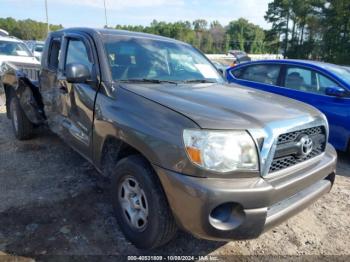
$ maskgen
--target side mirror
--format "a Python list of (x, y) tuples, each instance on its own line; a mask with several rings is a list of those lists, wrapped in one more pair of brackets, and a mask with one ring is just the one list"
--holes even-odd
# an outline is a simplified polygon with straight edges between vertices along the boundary
[(90, 79), (90, 77), (91, 77), (89, 68), (85, 65), (81, 64), (72, 63), (66, 65), (66, 69), (65, 72), (67, 81), (71, 83), (83, 83)]
[(340, 87), (327, 87), (325, 91), (326, 95), (336, 97), (345, 97), (347, 94), (346, 90)]

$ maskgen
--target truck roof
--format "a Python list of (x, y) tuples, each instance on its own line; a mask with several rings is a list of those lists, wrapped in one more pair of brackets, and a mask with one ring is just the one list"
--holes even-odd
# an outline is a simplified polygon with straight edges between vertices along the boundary
[(55, 32), (66, 32), (73, 31), (71, 32), (77, 31), (84, 32), (90, 34), (98, 34), (102, 36), (100, 37), (107, 36), (125, 36), (139, 38), (146, 38), (154, 40), (165, 41), (177, 42), (179, 43), (189, 45), (185, 43), (171, 38), (170, 38), (152, 34), (137, 32), (123, 30), (111, 29), (87, 28), (89, 27), (72, 27), (74, 28), (69, 28), (60, 30)]

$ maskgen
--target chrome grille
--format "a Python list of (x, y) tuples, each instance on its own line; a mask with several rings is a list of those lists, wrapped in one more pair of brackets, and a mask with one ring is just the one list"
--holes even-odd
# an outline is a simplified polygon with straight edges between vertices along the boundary
[(39, 70), (34, 68), (21, 68), (21, 71), (32, 81), (38, 81), (38, 74)]
[(305, 134), (311, 136), (312, 136), (316, 134), (321, 134), (323, 131), (324, 127), (320, 126), (316, 127), (315, 127), (297, 131), (284, 134), (280, 135), (278, 139), (277, 145), (284, 143), (292, 142), (296, 140), (301, 134)]
[[(270, 173), (276, 172), (313, 158), (323, 153), (325, 149), (326, 145), (326, 134), (325, 127), (319, 126), (315, 127), (296, 131), (283, 134), (278, 137), (275, 156), (270, 167), (269, 172)], [(304, 135), (307, 135), (312, 139), (313, 143), (313, 148), (310, 154), (306, 156), (301, 156), (297, 153), (299, 138)]]
[(21, 71), (32, 81), (38, 81), (38, 76), (40, 69), (40, 65), (25, 63), (13, 62), (11, 62), (9, 63), (17, 67), (17, 69)]

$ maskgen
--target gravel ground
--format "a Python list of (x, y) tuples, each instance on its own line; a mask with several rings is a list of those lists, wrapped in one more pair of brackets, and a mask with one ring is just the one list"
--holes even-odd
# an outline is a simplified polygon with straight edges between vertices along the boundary
[(350, 240), (350, 155), (339, 154), (338, 172), (335, 185), (331, 193), (326, 195), (304, 211), (273, 230), (252, 241), (240, 241), (225, 243), (213, 242), (196, 239), (188, 234), (180, 232), (175, 240), (160, 250), (149, 252), (139, 251), (126, 241), (116, 224), (105, 188), (107, 183), (96, 172), (89, 163), (63, 143), (54, 135), (46, 130), (38, 130), (34, 139), (24, 142), (19, 142), (14, 139), (10, 123), (5, 114), (5, 109), (0, 97), (0, 249), (0, 253), (46, 260), (50, 255), (56, 258), (63, 256), (90, 256), (100, 262), (102, 257), (117, 255), (210, 255), (218, 256), (237, 255), (274, 255), (278, 256), (295, 255), (347, 255), (350, 260), (349, 244)]

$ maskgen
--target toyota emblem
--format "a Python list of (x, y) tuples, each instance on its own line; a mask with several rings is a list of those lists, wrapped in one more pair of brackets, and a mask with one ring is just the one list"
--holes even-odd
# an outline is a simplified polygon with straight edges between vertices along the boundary
[(300, 143), (300, 155), (305, 157), (309, 155), (312, 152), (313, 148), (313, 142), (311, 138), (307, 135), (305, 135), (301, 137), (300, 140), (299, 145)]

